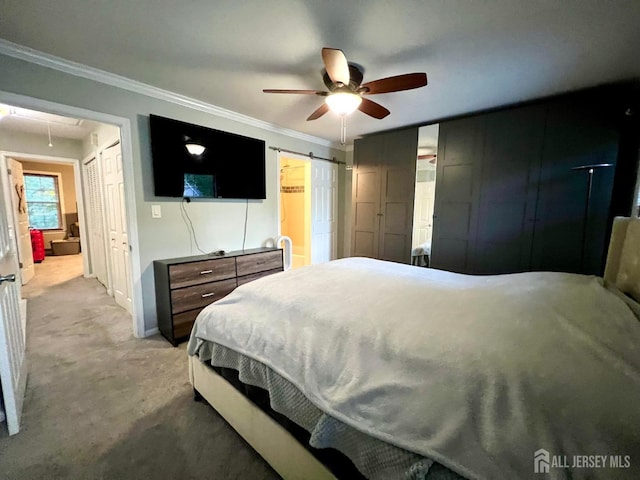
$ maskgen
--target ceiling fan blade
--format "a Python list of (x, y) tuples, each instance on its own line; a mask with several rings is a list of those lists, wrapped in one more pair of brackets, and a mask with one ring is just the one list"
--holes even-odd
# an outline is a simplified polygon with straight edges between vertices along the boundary
[(373, 117), (377, 119), (381, 119), (385, 117), (390, 114), (390, 111), (381, 105), (366, 98), (362, 98), (362, 101), (359, 106), (358, 109), (364, 113)]
[(341, 50), (329, 48), (322, 48), (322, 57), (326, 71), (330, 79), (335, 83), (341, 83), (344, 85), (349, 85), (350, 77), (349, 66), (345, 56)]
[(308, 121), (314, 120), (320, 117), (329, 111), (329, 106), (325, 103), (323, 103), (320, 107), (313, 112), (307, 119), (307, 121)]
[(324, 95), (328, 95), (328, 92), (313, 90), (299, 90), (279, 89), (263, 89), (263, 93), (269, 93), (292, 94), (307, 94)]
[(364, 95), (387, 93), (412, 89), (418, 88), (427, 85), (427, 77), (425, 73), (410, 73), (412, 74), (407, 74), (384, 78), (363, 84), (358, 90)]

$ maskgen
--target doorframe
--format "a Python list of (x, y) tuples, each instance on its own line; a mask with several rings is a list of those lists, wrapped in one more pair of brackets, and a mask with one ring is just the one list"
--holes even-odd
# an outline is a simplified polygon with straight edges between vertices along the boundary
[(0, 102), (24, 108), (65, 116), (90, 120), (101, 123), (114, 125), (120, 129), (120, 139), (122, 150), (123, 172), (125, 196), (125, 213), (128, 231), (130, 232), (130, 248), (132, 299), (132, 323), (133, 335), (138, 338), (145, 338), (145, 332), (142, 285), (140, 281), (141, 275), (141, 266), (139, 250), (139, 241), (137, 216), (135, 196), (135, 179), (133, 167), (133, 145), (130, 119), (122, 117), (27, 96), (12, 93), (0, 90)]

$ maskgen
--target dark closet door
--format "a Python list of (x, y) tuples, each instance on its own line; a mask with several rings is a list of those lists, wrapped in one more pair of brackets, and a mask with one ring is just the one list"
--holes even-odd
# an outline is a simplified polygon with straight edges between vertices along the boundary
[(412, 230), (418, 138), (417, 126), (406, 129), (367, 136), (354, 142), (354, 159), (352, 199), (353, 216), (352, 241), (352, 255), (405, 263), (410, 263), (411, 255)]
[(393, 132), (384, 135), (384, 142), (383, 159), (380, 165), (381, 179), (380, 202), (381, 210), (381, 216), (378, 259), (410, 264), (411, 258), (412, 234), (416, 176), (416, 169), (418, 145), (418, 128), (412, 128)]
[(378, 258), (378, 249), (380, 226), (380, 197), (381, 183), (380, 168), (381, 154), (383, 150), (384, 140), (382, 136), (377, 135), (355, 140), (354, 145), (354, 162), (352, 192), (352, 256), (361, 256), (373, 258)]
[(536, 206), (537, 190), (545, 122), (545, 109), (541, 105), (524, 108), (512, 109), (487, 114), (485, 120), (484, 148), (482, 154), (482, 178), (480, 194), (480, 205), (477, 238), (477, 247), (474, 257), (473, 272), (483, 274), (509, 273), (530, 270), (531, 250)]
[(591, 195), (588, 204), (589, 169), (580, 167), (604, 164), (615, 164), (618, 152), (619, 134), (612, 115), (596, 97), (579, 97), (551, 102), (548, 107), (545, 136), (532, 251), (532, 270), (546, 270), (593, 274), (602, 274), (603, 259), (606, 252), (608, 222), (615, 167), (593, 168)]
[(484, 127), (485, 116), (475, 116), (441, 123), (439, 129), (432, 249), (431, 268), (446, 270), (463, 273), (473, 273), (473, 266), (478, 223)]

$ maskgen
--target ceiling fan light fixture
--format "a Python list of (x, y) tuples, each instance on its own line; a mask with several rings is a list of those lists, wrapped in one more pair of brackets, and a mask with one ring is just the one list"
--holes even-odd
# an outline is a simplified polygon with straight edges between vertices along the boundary
[(326, 97), (325, 101), (331, 110), (339, 115), (347, 115), (356, 110), (362, 101), (362, 97), (356, 94), (347, 92), (337, 92), (339, 93), (334, 93)]
[(202, 145), (195, 143), (186, 143), (185, 146), (187, 150), (191, 155), (196, 156), (200, 156), (204, 152), (206, 148)]

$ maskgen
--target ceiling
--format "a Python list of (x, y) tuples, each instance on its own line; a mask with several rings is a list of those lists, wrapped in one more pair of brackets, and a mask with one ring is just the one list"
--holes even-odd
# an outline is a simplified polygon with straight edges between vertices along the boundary
[(0, 9), (0, 38), (164, 89), (269, 123), (335, 142), (340, 140), (340, 121), (332, 112), (310, 123), (305, 119), (321, 104), (321, 96), (264, 94), (261, 89), (323, 89), (321, 48), (341, 48), (349, 61), (364, 67), (364, 82), (406, 73), (426, 72), (430, 83), (424, 88), (369, 97), (392, 111), (388, 117), (378, 121), (356, 110), (347, 120), (347, 143), (364, 134), (431, 122), (444, 118), (618, 80), (640, 77), (640, 2), (636, 0), (440, 0), (426, 1), (350, 0), (253, 0), (231, 1), (111, 0), (107, 2), (76, 0), (45, 2), (34, 0), (3, 0)]
[(65, 138), (79, 140), (87, 138), (89, 134), (97, 128), (100, 124), (89, 120), (72, 118), (6, 105), (0, 105), (0, 130), (17, 131), (46, 136), (50, 133), (52, 138)]

